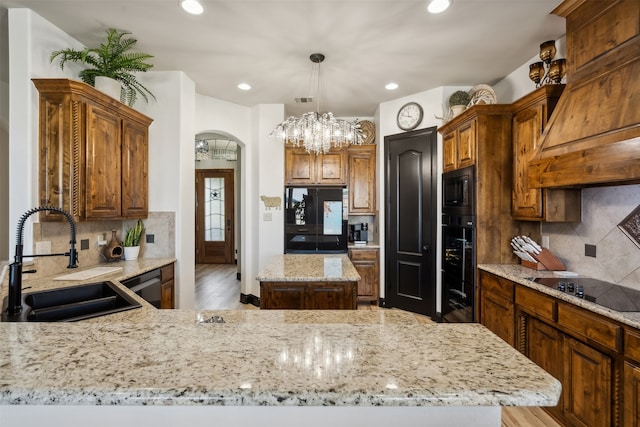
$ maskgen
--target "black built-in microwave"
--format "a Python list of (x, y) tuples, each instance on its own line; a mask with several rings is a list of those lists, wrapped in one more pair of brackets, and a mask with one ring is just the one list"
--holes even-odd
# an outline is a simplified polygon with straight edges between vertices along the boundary
[(474, 216), (474, 184), (475, 166), (470, 166), (455, 171), (447, 172), (442, 175), (442, 183), (443, 187), (442, 196), (443, 203), (442, 210), (443, 214), (462, 216)]

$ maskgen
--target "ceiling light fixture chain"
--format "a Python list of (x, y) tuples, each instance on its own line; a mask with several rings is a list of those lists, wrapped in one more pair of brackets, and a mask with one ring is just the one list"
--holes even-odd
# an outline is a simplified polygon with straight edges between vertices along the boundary
[(325, 153), (329, 151), (331, 147), (340, 147), (351, 144), (362, 144), (363, 140), (362, 130), (357, 120), (353, 122), (335, 118), (331, 112), (320, 113), (321, 103), (321, 95), (323, 91), (321, 69), (320, 65), (326, 57), (319, 53), (314, 53), (309, 57), (313, 64), (309, 87), (313, 87), (314, 77), (316, 84), (316, 111), (305, 113), (300, 117), (290, 117), (276, 127), (269, 135), (270, 139), (285, 143), (290, 143), (296, 146), (303, 146), (308, 152)]

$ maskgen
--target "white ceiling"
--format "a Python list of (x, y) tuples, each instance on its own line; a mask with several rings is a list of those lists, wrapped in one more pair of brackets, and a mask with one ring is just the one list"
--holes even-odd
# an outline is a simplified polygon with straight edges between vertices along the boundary
[[(178, 0), (0, 0), (0, 7), (28, 7), (87, 46), (98, 46), (109, 26), (129, 31), (138, 39), (137, 49), (153, 55), (154, 70), (182, 70), (195, 82), (198, 93), (246, 106), (267, 103), (284, 103), (288, 114), (299, 114), (316, 108), (313, 104), (295, 104), (294, 98), (309, 96), (309, 85), (312, 68), (309, 55), (317, 51), (326, 55), (322, 68), (324, 90), (321, 109), (343, 117), (372, 117), (379, 103), (442, 86), (472, 86), (480, 83), (493, 84), (537, 54), (539, 43), (561, 37), (565, 32), (564, 19), (548, 14), (561, 0), (454, 0), (449, 10), (439, 15), (431, 15), (424, 10), (424, 0), (202, 0), (206, 12), (198, 16), (188, 15), (179, 8)], [(387, 91), (383, 86), (392, 80), (400, 85), (396, 91)], [(252, 90), (245, 92), (236, 88), (241, 81), (251, 84)]]

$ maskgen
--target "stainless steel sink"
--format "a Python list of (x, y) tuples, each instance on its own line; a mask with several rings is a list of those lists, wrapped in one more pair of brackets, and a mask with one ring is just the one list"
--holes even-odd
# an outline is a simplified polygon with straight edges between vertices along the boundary
[(77, 321), (141, 307), (141, 304), (127, 294), (110, 281), (100, 282), (28, 293), (23, 295), (22, 313), (15, 316), (8, 316), (6, 312), (7, 298), (5, 298), (2, 313), (2, 321), (35, 322)]

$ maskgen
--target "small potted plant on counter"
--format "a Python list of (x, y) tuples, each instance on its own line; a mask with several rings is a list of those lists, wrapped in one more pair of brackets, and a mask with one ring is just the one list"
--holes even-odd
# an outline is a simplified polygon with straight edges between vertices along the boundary
[(139, 254), (140, 246), (140, 241), (145, 229), (142, 221), (138, 219), (134, 227), (128, 228), (126, 232), (125, 238), (123, 242), (124, 252), (124, 260), (137, 260)]
[(449, 104), (452, 114), (452, 118), (460, 114), (465, 110), (467, 106), (470, 101), (470, 95), (464, 91), (460, 90), (455, 92), (450, 96), (449, 100)]
[(98, 83), (103, 77), (119, 83), (117, 93), (112, 95), (127, 105), (132, 106), (139, 95), (148, 102), (148, 97), (156, 98), (148, 89), (137, 80), (135, 72), (145, 72), (154, 65), (144, 62), (154, 56), (144, 53), (132, 52), (131, 50), (137, 42), (136, 38), (124, 37), (132, 33), (111, 28), (107, 30), (107, 40), (97, 48), (86, 48), (79, 50), (69, 48), (52, 52), (50, 59), (51, 63), (59, 57), (59, 64), (62, 70), (66, 62), (78, 62), (89, 66), (80, 72), (79, 76), (83, 82), (104, 91)]

